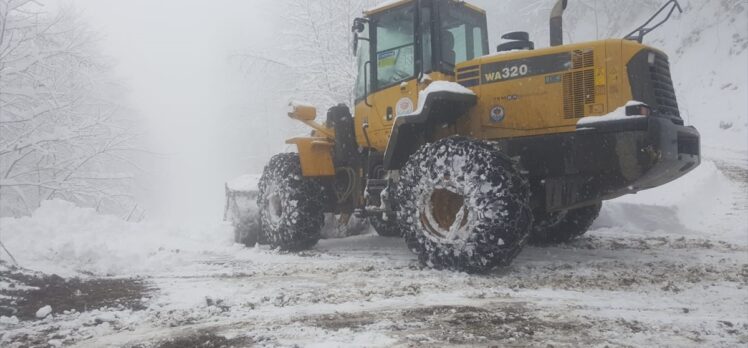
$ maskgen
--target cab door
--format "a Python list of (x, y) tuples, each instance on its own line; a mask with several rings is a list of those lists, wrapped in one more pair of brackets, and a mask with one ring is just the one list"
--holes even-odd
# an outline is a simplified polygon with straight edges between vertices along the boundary
[[(369, 94), (357, 99), (355, 114), (358, 127), (357, 133), (362, 133), (360, 129), (364, 122), (369, 125), (367, 135), (357, 136), (360, 146), (370, 146), (378, 151), (383, 152), (386, 148), (394, 121), (397, 116), (408, 114), (416, 110), (418, 101), (418, 88), (416, 60), (420, 58), (420, 40), (417, 40), (417, 30), (416, 21), (418, 17), (416, 2), (411, 2), (373, 15), (367, 29), (371, 40), (364, 45), (369, 48), (368, 56), (372, 58), (363, 62), (361, 56), (363, 52), (359, 50), (359, 87), (356, 91)], [(370, 92), (360, 90), (362, 85)]]

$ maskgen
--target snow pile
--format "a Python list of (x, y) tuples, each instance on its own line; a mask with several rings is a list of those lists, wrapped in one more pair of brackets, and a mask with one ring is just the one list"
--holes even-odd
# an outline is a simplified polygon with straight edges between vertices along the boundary
[(725, 240), (741, 245), (748, 245), (748, 227), (745, 214), (739, 202), (745, 198), (745, 190), (726, 177), (713, 162), (706, 161), (687, 175), (663, 186), (640, 192), (634, 195), (627, 195), (612, 201), (606, 202), (600, 217), (593, 226), (593, 230), (600, 228), (610, 228), (649, 235), (653, 235), (658, 233), (675, 237), (682, 237)]
[(30, 217), (0, 219), (0, 238), (22, 267), (48, 273), (55, 273), (64, 276), (75, 276), (81, 274), (108, 275), (139, 275), (168, 270), (189, 260), (195, 260), (195, 255), (233, 248), (231, 229), (222, 225), (202, 228), (189, 228), (169, 226), (157, 223), (131, 223), (114, 216), (100, 215), (92, 209), (80, 208), (69, 202), (55, 200), (46, 202)]

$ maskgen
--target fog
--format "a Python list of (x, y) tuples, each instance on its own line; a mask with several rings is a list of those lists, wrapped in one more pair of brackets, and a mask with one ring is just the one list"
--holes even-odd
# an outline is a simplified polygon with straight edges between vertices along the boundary
[(140, 180), (139, 200), (146, 210), (149, 217), (197, 221), (214, 221), (219, 218), (223, 208), (223, 183), (229, 178), (248, 170), (257, 170), (248, 160), (242, 140), (254, 136), (238, 131), (244, 129), (253, 109), (264, 107), (261, 96), (254, 95), (232, 56), (249, 48), (260, 49), (272, 41), (278, 22), (263, 19), (274, 12), (272, 2), (228, 0), (216, 2), (169, 0), (161, 1), (73, 0), (72, 4), (101, 36), (99, 40), (105, 55), (113, 57), (117, 74), (130, 92), (126, 99), (144, 126), (146, 156)]
[[(278, 41), (285, 29), (283, 2), (226, 0), (208, 2), (176, 0), (151, 1), (145, 0), (120, 1), (116, 0), (67, 0), (67, 2), (49, 2), (48, 6), (73, 6), (100, 36), (100, 45), (104, 54), (112, 58), (117, 77), (129, 92), (124, 101), (141, 121), (144, 138), (143, 149), (147, 151), (139, 174), (137, 200), (149, 218), (202, 222), (213, 222), (221, 218), (224, 201), (223, 182), (242, 173), (259, 173), (271, 154), (291, 148), (283, 144), (284, 137), (301, 129), (284, 116), (285, 104), (294, 95), (278, 95), (277, 86), (294, 81), (286, 76), (273, 76), (269, 82), (264, 65), (243, 71), (237, 55), (250, 51), (254, 52), (277, 51), (278, 47), (295, 43)], [(546, 6), (533, 7), (533, 18), (498, 16), (503, 7), (491, 1), (473, 1), (488, 10), (491, 45), (495, 45), (501, 33), (516, 30), (528, 30), (540, 47), (546, 44)], [(273, 81), (275, 88), (268, 86)]]

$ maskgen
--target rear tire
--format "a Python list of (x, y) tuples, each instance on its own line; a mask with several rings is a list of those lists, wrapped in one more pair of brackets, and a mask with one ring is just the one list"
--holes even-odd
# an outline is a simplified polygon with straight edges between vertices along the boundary
[(295, 153), (286, 153), (274, 156), (266, 167), (260, 180), (258, 202), (262, 232), (264, 236), (272, 247), (287, 251), (299, 251), (308, 249), (314, 246), (320, 238), (320, 232), (324, 223), (324, 188), (316, 181), (302, 176), (299, 156)]
[(538, 246), (546, 246), (570, 242), (574, 239), (585, 234), (599, 215), (603, 203), (599, 203), (590, 206), (569, 210), (551, 213), (536, 211), (534, 215), (535, 221), (529, 243)]
[(477, 273), (488, 271), (497, 266), (509, 264), (521, 250), (528, 238), (532, 221), (532, 214), (529, 206), (530, 194), (529, 185), (514, 166), (513, 161), (503, 155), (490, 144), (462, 137), (450, 137), (424, 146), (410, 158), (401, 171), (397, 197), (401, 208), (398, 215), (405, 239), (410, 249), (418, 255), (421, 262), (429, 267)]

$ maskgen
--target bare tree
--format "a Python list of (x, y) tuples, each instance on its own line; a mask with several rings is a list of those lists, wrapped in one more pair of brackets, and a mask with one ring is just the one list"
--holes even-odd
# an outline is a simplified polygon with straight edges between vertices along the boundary
[(109, 211), (128, 211), (133, 208), (129, 198), (132, 181), (131, 162), (135, 133), (124, 117), (126, 109), (116, 101), (118, 88), (109, 74), (110, 68), (103, 57), (98, 54), (93, 33), (70, 9), (62, 9), (54, 14), (46, 12), (37, 2), (29, 0), (0, 0), (0, 215), (29, 215), (43, 200), (59, 198)]

